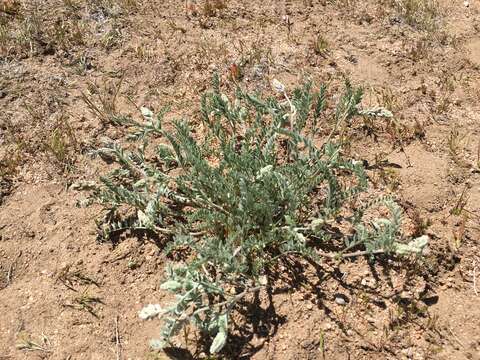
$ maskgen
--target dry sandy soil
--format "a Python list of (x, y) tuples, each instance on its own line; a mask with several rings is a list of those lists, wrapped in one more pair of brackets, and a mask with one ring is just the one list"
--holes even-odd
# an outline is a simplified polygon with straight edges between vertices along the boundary
[[(127, 238), (118, 244), (96, 242), (95, 222), (102, 209), (76, 207), (86, 195), (70, 187), (80, 180), (97, 180), (107, 166), (90, 153), (106, 140), (123, 140), (123, 130), (104, 124), (103, 115), (136, 113), (137, 105), (157, 109), (168, 103), (174, 116), (195, 119), (201, 93), (208, 88), (213, 72), (221, 74), (223, 87), (231, 87), (232, 64), (238, 64), (243, 75), (236, 80), (246, 88), (270, 92), (273, 77), (291, 87), (309, 78), (316, 84), (328, 83), (331, 94), (341, 87), (345, 77), (365, 89), (364, 104), (385, 106), (395, 113), (395, 123), (356, 124), (348, 141), (348, 151), (353, 157), (367, 161), (374, 190), (395, 193), (414, 232), (429, 234), (431, 241), (422, 261), (385, 261), (372, 266), (364, 258), (341, 263), (326, 262), (320, 274), (311, 270), (286, 271), (279, 281), (287, 291), (278, 291), (252, 311), (242, 330), (236, 330), (222, 357), (236, 359), (480, 359), (480, 179), (480, 3), (476, 0), (451, 0), (438, 3), (432, 0), (319, 0), (211, 1), (211, 10), (201, 1), (195, 3), (167, 0), (0, 0), (0, 359), (122, 359), (207, 358), (206, 350), (192, 340), (183, 349), (159, 354), (149, 351), (148, 340), (157, 335), (160, 321), (140, 322), (138, 312), (144, 304), (166, 302), (166, 294), (159, 288), (166, 260), (159, 248), (150, 242)], [(348, 298), (346, 305), (335, 302), (337, 292)], [(97, 105), (97, 113), (85, 98)]]

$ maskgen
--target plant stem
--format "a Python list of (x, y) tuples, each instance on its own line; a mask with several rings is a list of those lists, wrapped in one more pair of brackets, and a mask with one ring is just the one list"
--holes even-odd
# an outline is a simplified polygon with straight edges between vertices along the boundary
[(332, 258), (334, 259), (337, 258), (343, 259), (356, 257), (368, 255), (372, 255), (383, 254), (387, 252), (386, 250), (382, 249), (376, 249), (378, 250), (370, 251), (359, 251), (350, 253), (346, 253), (344, 254), (340, 252), (341, 253), (329, 253), (317, 252), (317, 254), (323, 257)]
[(249, 288), (238, 294), (233, 297), (233, 299), (226, 300), (222, 302), (214, 304), (211, 306), (206, 306), (195, 311), (192, 315), (192, 316), (198, 314), (199, 314), (212, 308), (213, 307), (221, 307), (228, 304), (227, 311), (227, 312), (231, 310), (236, 303), (242, 299), (247, 295), (251, 293), (259, 291), (265, 287), (263, 286), (256, 286), (258, 287)]

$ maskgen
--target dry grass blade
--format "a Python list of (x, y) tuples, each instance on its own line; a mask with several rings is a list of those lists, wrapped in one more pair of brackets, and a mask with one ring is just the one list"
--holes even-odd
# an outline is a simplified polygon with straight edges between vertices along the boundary
[(78, 290), (74, 286), (75, 284), (86, 285), (95, 285), (96, 287), (100, 287), (100, 284), (95, 280), (85, 275), (79, 270), (70, 270), (71, 266), (68, 265), (59, 271), (56, 280), (61, 282), (64, 285), (71, 290), (76, 291)]
[(477, 288), (476, 279), (476, 275), (477, 269), (476, 260), (474, 260), (473, 263), (473, 289), (476, 296), (479, 296)]
[(393, 0), (393, 5), (408, 24), (416, 28), (430, 32), (437, 30), (439, 25), (438, 23), (441, 12), (440, 5), (437, 0)]
[(19, 251), (19, 252), (12, 263), (11, 264), (7, 273), (7, 286), (11, 283), (12, 279), (13, 273), (15, 269), (16, 264), (18, 260), (21, 256), (22, 255), (22, 251)]
[(115, 331), (116, 349), (116, 360), (121, 360), (121, 347), (119, 329), (119, 324), (118, 326), (119, 320), (119, 316), (117, 315), (115, 319)]
[(479, 169), (476, 169), (480, 171), (480, 141), (479, 141), (477, 149), (477, 168)]
[(99, 304), (104, 304), (101, 298), (89, 295), (86, 290), (82, 295), (74, 299), (72, 303), (63, 304), (63, 306), (73, 308), (79, 310), (83, 310), (88, 312), (95, 317), (99, 318), (95, 310), (95, 306)]
[(450, 213), (451, 215), (460, 216), (464, 211), (469, 199), (468, 196), (468, 186), (465, 186), (465, 187), (455, 205), (451, 210)]
[(38, 351), (46, 353), (50, 353), (52, 351), (47, 348), (50, 344), (50, 342), (48, 338), (43, 334), (42, 333), (41, 341), (40, 343), (32, 340), (28, 337), (28, 335), (23, 334), (23, 338), (18, 341), (17, 342), (15, 347), (19, 350), (28, 351)]
[(50, 351), (42, 347), (38, 344), (34, 342), (29, 340), (25, 340), (16, 344), (16, 348), (20, 350), (31, 351), (37, 351), (50, 352)]
[(109, 123), (114, 122), (117, 115), (117, 100), (125, 78), (126, 72), (123, 72), (120, 77), (119, 81), (116, 83), (105, 84), (103, 88), (95, 84), (90, 84), (90, 92), (92, 95), (88, 95), (83, 92), (81, 94), (82, 99), (93, 114), (105, 123)]

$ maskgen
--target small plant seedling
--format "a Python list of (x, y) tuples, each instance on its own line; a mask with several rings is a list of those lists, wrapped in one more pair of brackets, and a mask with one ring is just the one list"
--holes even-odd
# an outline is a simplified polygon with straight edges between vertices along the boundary
[(430, 44), (428, 39), (424, 37), (422, 37), (414, 42), (414, 44), (407, 50), (409, 56), (412, 60), (416, 62), (426, 58)]
[(114, 25), (109, 31), (104, 34), (101, 40), (101, 42), (104, 48), (108, 50), (111, 50), (117, 47), (122, 43), (123, 39), (123, 35), (121, 29), (119, 25)]
[(427, 329), (435, 331), (438, 331), (439, 315), (435, 313), (434, 314), (430, 314), (429, 312), (428, 320), (426, 325)]
[(414, 236), (420, 236), (425, 234), (428, 228), (432, 225), (432, 221), (428, 218), (423, 217), (417, 209), (414, 209), (411, 217), (414, 227)]
[(125, 77), (125, 71), (120, 77), (120, 79), (116, 82), (105, 83), (103, 87), (101, 87), (91, 82), (89, 88), (90, 96), (83, 92), (81, 97), (91, 112), (106, 124), (109, 123), (114, 123), (118, 121), (117, 102)]
[(325, 333), (322, 328), (322, 330), (320, 330), (320, 338), (319, 351), (320, 351), (322, 355), (322, 359), (325, 359)]
[(48, 139), (45, 140), (45, 145), (44, 145), (46, 152), (51, 154), (59, 165), (65, 170), (71, 169), (75, 162), (76, 156), (76, 150), (78, 150), (78, 144), (75, 132), (68, 121), (66, 117), (62, 115), (58, 121), (54, 129), (51, 133)]
[(400, 176), (398, 170), (391, 168), (380, 168), (379, 171), (379, 176), (382, 181), (390, 190), (390, 191), (394, 191), (398, 189), (398, 188), (401, 184), (400, 180)]
[(61, 269), (57, 275), (57, 281), (61, 282), (64, 285), (71, 290), (76, 291), (75, 284), (83, 285), (95, 285), (96, 287), (100, 287), (99, 283), (93, 279), (85, 275), (79, 270), (71, 269), (71, 265), (68, 265)]
[(464, 239), (465, 235), (466, 228), (466, 224), (468, 220), (468, 215), (463, 215), (458, 225), (458, 230), (453, 230), (453, 237), (452, 250), (457, 251), (459, 250), (462, 243)]
[(74, 309), (86, 311), (98, 319), (98, 316), (95, 310), (95, 306), (99, 304), (103, 304), (101, 298), (89, 295), (87, 288), (80, 296), (73, 299), (72, 303), (63, 304), (65, 307), (69, 307)]
[(451, 99), (451, 95), (449, 94), (441, 94), (439, 98), (436, 100), (435, 109), (434, 109), (437, 114), (443, 114), (447, 113), (449, 109), (452, 104)]
[(130, 259), (127, 264), (127, 267), (131, 270), (137, 269), (138, 268), (142, 265), (141, 264), (138, 260), (134, 259)]
[(314, 42), (314, 50), (316, 54), (321, 56), (325, 58), (329, 51), (329, 44), (322, 34), (318, 34), (315, 39)]
[(52, 352), (47, 348), (50, 344), (50, 342), (48, 338), (43, 334), (42, 333), (42, 337), (41, 341), (35, 341), (30, 338), (31, 337), (24, 333), (22, 333), (19, 340), (18, 340), (16, 344), (16, 348), (19, 350), (28, 351), (38, 351), (47, 353)]
[(458, 128), (454, 127), (451, 131), (448, 138), (448, 144), (450, 156), (451, 156), (455, 163), (459, 164), (461, 161), (460, 157), (460, 153), (463, 147), (463, 144), (465, 140), (466, 136), (466, 134), (461, 134)]
[(293, 26), (293, 22), (290, 17), (289, 15), (284, 15), (282, 18), (283, 21), (285, 26), (287, 27), (288, 35), (289, 39), (290, 38), (291, 32)]
[(426, 135), (426, 131), (424, 123), (417, 119), (415, 119), (415, 123), (413, 126), (413, 130), (415, 137), (417, 137), (419, 139), (424, 139)]
[(456, 216), (460, 216), (464, 213), (466, 205), (467, 205), (468, 201), (468, 186), (465, 186), (465, 187), (462, 192), (454, 207), (450, 210), (450, 214)]
[(376, 89), (376, 94), (377, 102), (383, 106), (387, 109), (392, 112), (396, 112), (401, 109), (400, 108), (399, 100), (397, 96), (392, 90), (390, 87), (384, 87), (377, 90)]

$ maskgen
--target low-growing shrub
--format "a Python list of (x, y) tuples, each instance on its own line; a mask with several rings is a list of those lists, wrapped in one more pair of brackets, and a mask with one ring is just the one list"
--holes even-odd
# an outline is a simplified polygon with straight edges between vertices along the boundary
[[(212, 91), (202, 97), (200, 124), (193, 127), (183, 120), (165, 125), (164, 110), (155, 116), (149, 109), (142, 108), (143, 120), (119, 119), (124, 125), (132, 128), (131, 139), (139, 142), (135, 151), (128, 151), (115, 144), (99, 151), (120, 165), (109, 174), (101, 178), (102, 185), (94, 190), (94, 198), (108, 209), (105, 218), (99, 224), (103, 238), (127, 229), (153, 232), (171, 240), (165, 248), (168, 253), (183, 253), (182, 260), (168, 265), (162, 289), (175, 293), (175, 301), (170, 307), (148, 306), (139, 314), (145, 319), (160, 315), (165, 319), (159, 340), (151, 341), (154, 348), (167, 346), (182, 327), (192, 323), (203, 333), (212, 336), (211, 353), (219, 352), (226, 344), (232, 315), (238, 303), (246, 300), (247, 296), (270, 286), (267, 271), (275, 269), (282, 257), (296, 256), (320, 263), (323, 257), (339, 258), (386, 253), (420, 253), (427, 239), (422, 238), (406, 243), (401, 234), (401, 210), (392, 199), (381, 197), (368, 203), (359, 201), (359, 195), (367, 190), (367, 177), (361, 162), (344, 158), (340, 146), (328, 142), (317, 147), (313, 141), (320, 121), (333, 118), (335, 124), (348, 123), (354, 116), (389, 116), (388, 110), (380, 109), (360, 110), (362, 92), (348, 84), (334, 111), (328, 110), (326, 89), (323, 85), (318, 92), (314, 92), (310, 83), (294, 91), (290, 98), (281, 83), (274, 81), (274, 87), (282, 96), (265, 98), (237, 89), (233, 100), (221, 93), (219, 79), (215, 78)], [(373, 207), (390, 211), (389, 218), (374, 218), (366, 212)], [(338, 250), (327, 253), (326, 248)]]

